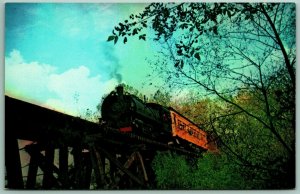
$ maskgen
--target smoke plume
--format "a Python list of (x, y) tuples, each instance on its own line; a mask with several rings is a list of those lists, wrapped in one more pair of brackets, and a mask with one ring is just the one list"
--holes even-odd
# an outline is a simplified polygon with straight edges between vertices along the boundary
[(115, 50), (113, 46), (109, 44), (106, 44), (106, 48), (104, 50), (104, 54), (106, 59), (108, 60), (105, 60), (110, 62), (105, 66), (108, 68), (109, 72), (110, 79), (114, 78), (115, 79), (117, 80), (119, 84), (122, 82), (122, 76), (120, 72), (121, 65), (120, 65), (118, 57), (116, 56), (114, 52)]

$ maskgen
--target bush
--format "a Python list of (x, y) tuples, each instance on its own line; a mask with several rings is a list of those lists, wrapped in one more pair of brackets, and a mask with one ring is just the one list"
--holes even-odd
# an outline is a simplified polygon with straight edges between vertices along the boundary
[(189, 180), (188, 182), (190, 169), (184, 157), (179, 155), (172, 154), (169, 152), (158, 152), (154, 159), (152, 163), (152, 166), (154, 170), (156, 178), (156, 183), (158, 188), (161, 189), (188, 189), (189, 187)]
[(223, 189), (248, 189), (245, 181), (239, 173), (236, 165), (232, 163), (228, 160), (227, 156), (221, 154), (217, 155), (206, 153), (208, 154), (204, 154), (202, 158), (196, 159), (196, 165), (192, 165), (191, 159), (181, 155), (173, 154), (169, 152), (158, 152), (153, 161), (152, 164), (156, 177), (157, 189), (208, 189), (212, 190)]

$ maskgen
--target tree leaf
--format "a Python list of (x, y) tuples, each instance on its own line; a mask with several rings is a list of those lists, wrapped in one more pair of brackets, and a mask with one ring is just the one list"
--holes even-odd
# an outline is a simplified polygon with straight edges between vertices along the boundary
[(107, 40), (107, 41), (111, 41), (115, 39), (116, 36), (112, 36), (114, 35), (110, 36), (109, 36)]
[(147, 28), (147, 25), (145, 20), (144, 22), (142, 22), (143, 27), (146, 28)]
[(183, 50), (179, 49), (178, 48), (177, 53), (180, 57), (182, 55), (182, 51)]
[(174, 65), (174, 67), (176, 67), (177, 68), (180, 63), (180, 61), (178, 59)]
[(139, 36), (139, 40), (144, 39), (142, 40), (146, 40), (146, 34), (143, 34)]
[(198, 51), (197, 53), (195, 53), (194, 57), (199, 60), (200, 60), (200, 55)]
[(217, 36), (218, 34), (217, 26), (215, 26), (213, 27), (213, 31)]
[(114, 44), (116, 44), (118, 40), (118, 36), (115, 36), (114, 40)]
[(132, 35), (134, 35), (138, 33), (137, 30), (137, 28), (135, 28), (132, 33)]

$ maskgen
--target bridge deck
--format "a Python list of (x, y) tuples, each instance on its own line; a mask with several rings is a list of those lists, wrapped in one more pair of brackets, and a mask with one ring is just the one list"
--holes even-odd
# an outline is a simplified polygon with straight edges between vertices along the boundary
[(19, 151), (17, 139), (21, 139), (35, 141), (39, 142), (41, 144), (46, 143), (45, 148), (51, 144), (51, 147), (61, 147), (70, 146), (78, 144), (78, 139), (82, 138), (82, 134), (89, 134), (99, 130), (99, 126), (95, 123), (84, 120), (80, 118), (68, 115), (23, 101), (6, 96), (5, 97), (5, 162), (6, 170), (7, 188), (20, 189), (24, 188)]

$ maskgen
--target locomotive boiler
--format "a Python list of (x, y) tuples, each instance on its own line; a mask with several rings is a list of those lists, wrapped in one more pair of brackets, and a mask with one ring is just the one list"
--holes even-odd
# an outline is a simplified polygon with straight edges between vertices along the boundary
[(167, 107), (154, 103), (146, 103), (137, 97), (133, 95), (125, 93), (122, 86), (117, 86), (116, 89), (104, 98), (101, 109), (102, 120), (109, 126), (117, 129), (121, 132), (128, 133), (133, 133), (145, 136), (160, 141), (164, 141), (171, 142), (175, 144), (188, 145), (213, 152), (217, 150), (215, 142), (211, 140), (212, 138), (205, 131), (201, 130), (198, 126), (175, 110), (171, 107)]

